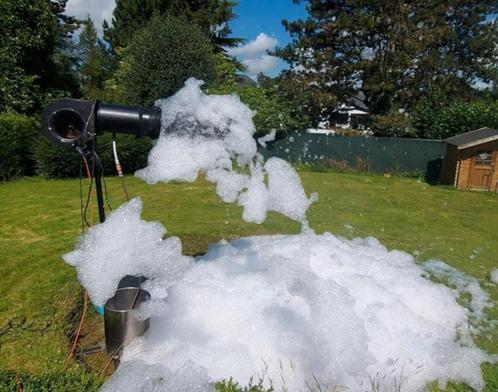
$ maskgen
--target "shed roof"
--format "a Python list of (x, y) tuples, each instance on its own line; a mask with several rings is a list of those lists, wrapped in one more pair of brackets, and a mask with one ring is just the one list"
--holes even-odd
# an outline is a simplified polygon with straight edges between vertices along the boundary
[(478, 129), (448, 138), (445, 141), (450, 144), (455, 145), (459, 150), (463, 149), (488, 142), (498, 140), (498, 130), (486, 127)]

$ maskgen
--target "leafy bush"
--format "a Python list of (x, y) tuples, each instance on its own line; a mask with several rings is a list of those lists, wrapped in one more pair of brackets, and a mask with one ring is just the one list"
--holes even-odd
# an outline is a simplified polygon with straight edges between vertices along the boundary
[(477, 100), (469, 102), (464, 102), (437, 91), (419, 101), (409, 116), (398, 112), (394, 112), (373, 117), (373, 128), (375, 136), (400, 137), (416, 137), (426, 139), (443, 139), (483, 127), (498, 128), (498, 101), (483, 101)]
[(206, 90), (210, 94), (237, 94), (243, 103), (256, 113), (253, 119), (256, 127), (258, 137), (270, 132), (274, 129), (280, 133), (285, 133), (295, 131), (302, 131), (307, 128), (307, 123), (298, 109), (297, 105), (286, 98), (279, 89), (277, 83), (277, 79), (272, 79), (261, 74), (258, 77), (259, 86), (245, 75), (241, 75), (237, 73), (245, 68), (235, 60), (228, 58), (221, 54), (215, 56), (215, 83)]
[(215, 78), (215, 60), (213, 50), (208, 38), (204, 35), (201, 29), (184, 18), (179, 18), (168, 16), (159, 16), (153, 18), (134, 38), (122, 54), (122, 60), (113, 82), (107, 84), (110, 89), (114, 88), (121, 91), (122, 101), (135, 104), (152, 105), (156, 99), (170, 96), (183, 86), (184, 82), (190, 77), (201, 79), (209, 83)]
[[(78, 177), (80, 170), (80, 155), (72, 149), (67, 147), (53, 144), (44, 138), (40, 137), (37, 141), (35, 147), (35, 157), (37, 170), (38, 174), (51, 178)], [(137, 170), (146, 166), (148, 153), (152, 146), (150, 139), (146, 138), (137, 139), (130, 135), (116, 135), (119, 157), (124, 173), (132, 173)], [(98, 153), (104, 168), (104, 174), (115, 175), (115, 168), (111, 142), (113, 137), (109, 134), (105, 134), (99, 137)]]
[(373, 130), (375, 136), (390, 137), (404, 137), (413, 135), (413, 131), (411, 123), (410, 118), (407, 114), (397, 111), (393, 111), (383, 115), (379, 115), (373, 116), (372, 122), (372, 126)]
[(267, 389), (263, 387), (263, 379), (258, 380), (255, 384), (254, 381), (250, 379), (249, 386), (241, 387), (237, 382), (230, 378), (230, 379), (217, 382), (214, 386), (214, 390), (217, 392), (275, 392), (275, 390), (271, 387)]
[(35, 113), (47, 95), (58, 89), (69, 90), (65, 95), (77, 94), (78, 90), (73, 72), (74, 56), (69, 49), (71, 33), (79, 27), (74, 19), (64, 14), (64, 8), (65, 2), (60, 2), (41, 0), (1, 0), (0, 5), (0, 111), (12, 111), (28, 113)]
[(38, 137), (35, 143), (34, 154), (36, 165), (36, 169), (37, 173), (45, 177), (52, 178), (77, 177), (80, 170), (80, 155), (72, 149), (61, 145), (56, 145), (52, 143), (44, 137)]
[(33, 119), (24, 115), (12, 113), (4, 113), (0, 115), (0, 180), (4, 181), (17, 176), (29, 175), (33, 173), (34, 165), (32, 155), (32, 142), (38, 132), (39, 126), (37, 122)]
[(417, 136), (421, 138), (440, 139), (444, 139), (448, 137), (484, 127), (498, 128), (498, 102), (492, 102), (474, 101), (469, 103), (463, 102), (455, 102), (449, 103), (442, 101), (436, 96), (432, 96), (422, 99), (417, 105), (412, 116), (412, 121), (415, 128)]
[(273, 128), (279, 132), (303, 131), (304, 127), (303, 122), (298, 118), (297, 114), (288, 103), (284, 102), (271, 92), (255, 86), (245, 86), (237, 89), (236, 91), (240, 96), (241, 100), (257, 113), (254, 115), (254, 121), (256, 128), (259, 132), (270, 132)]
[(88, 373), (78, 372), (79, 373), (72, 372), (41, 374), (34, 375), (27, 373), (19, 373), (9, 370), (2, 370), (0, 373), (0, 391), (19, 391), (21, 385), (23, 392), (69, 392), (92, 391), (97, 391), (102, 383), (101, 379)]
[[(151, 139), (147, 138), (148, 137), (139, 138), (129, 135), (116, 135), (116, 139), (119, 158), (121, 165), (125, 174), (131, 174), (147, 165), (148, 154), (152, 147)], [(114, 175), (116, 171), (114, 161), (112, 150), (112, 137), (110, 134), (106, 134), (99, 138), (99, 156), (103, 164), (105, 174)]]

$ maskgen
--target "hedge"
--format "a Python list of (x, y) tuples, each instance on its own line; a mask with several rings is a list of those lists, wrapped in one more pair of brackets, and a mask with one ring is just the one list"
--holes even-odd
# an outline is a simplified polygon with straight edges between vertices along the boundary
[(97, 391), (104, 381), (97, 377), (84, 372), (74, 372), (38, 374), (34, 375), (26, 372), (18, 373), (11, 370), (0, 370), (0, 391), (17, 391), (22, 389), (23, 392), (66, 392)]
[[(79, 175), (81, 158), (78, 153), (69, 147), (54, 144), (48, 141), (45, 136), (41, 134), (39, 121), (32, 117), (15, 113), (0, 113), (0, 181), (6, 181), (17, 177), (37, 174), (49, 178), (77, 177)], [(130, 135), (117, 135), (118, 152), (124, 173), (129, 174), (133, 173), (137, 170), (146, 166), (148, 153), (152, 147), (151, 139), (145, 138), (138, 139)], [(115, 168), (112, 147), (112, 134), (105, 134), (98, 137), (99, 145), (99, 155), (104, 167), (104, 173), (108, 175), (115, 175)]]
[[(50, 178), (78, 177), (80, 171), (80, 165), (81, 159), (78, 153), (71, 148), (64, 146), (55, 145), (51, 143), (43, 137), (39, 137), (35, 144), (35, 148), (34, 155), (36, 163), (36, 170), (38, 174)], [(117, 135), (116, 139), (118, 147), (119, 158), (125, 174), (130, 174), (141, 168), (145, 167), (147, 163), (147, 157), (152, 145), (150, 139), (146, 138), (138, 139), (129, 135)], [(104, 167), (104, 173), (108, 175), (115, 175), (115, 170), (114, 160), (112, 152), (112, 137), (109, 133), (98, 137), (98, 154)]]
[(173, 94), (182, 87), (188, 78), (193, 77), (209, 83), (215, 78), (215, 60), (211, 43), (200, 27), (188, 22), (184, 17), (174, 17), (165, 15), (153, 17), (140, 32), (136, 34), (124, 51), (122, 60), (115, 76), (115, 80), (111, 84), (122, 90), (125, 103), (150, 106), (159, 98), (167, 97)]
[(443, 139), (483, 127), (498, 128), (498, 101), (491, 102), (479, 101), (466, 102), (452, 101), (446, 101), (438, 96), (422, 99), (416, 106), (412, 116), (412, 122), (418, 137), (422, 138)]
[(39, 124), (33, 119), (24, 115), (13, 113), (0, 113), (0, 180), (5, 181), (20, 176), (30, 175), (34, 173), (33, 146), (33, 142), (38, 132)]

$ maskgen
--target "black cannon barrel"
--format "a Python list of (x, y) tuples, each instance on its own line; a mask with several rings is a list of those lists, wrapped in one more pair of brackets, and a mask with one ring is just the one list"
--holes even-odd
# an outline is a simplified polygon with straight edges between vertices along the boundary
[(103, 103), (99, 101), (93, 101), (73, 99), (61, 99), (46, 107), (42, 116), (43, 123), (42, 130), (45, 135), (56, 144), (63, 144), (71, 146), (82, 145), (95, 136), (104, 132), (113, 132), (121, 134), (130, 134), (138, 137), (147, 136), (154, 138), (159, 137), (161, 126), (161, 109), (157, 107), (150, 107), (128, 106)]
[(160, 108), (154, 106), (149, 108), (102, 103), (98, 103), (96, 115), (95, 119), (96, 121), (95, 127), (97, 132), (111, 132), (130, 134), (135, 135), (139, 137), (144, 136), (148, 136), (154, 139), (159, 136), (161, 124), (161, 112)]

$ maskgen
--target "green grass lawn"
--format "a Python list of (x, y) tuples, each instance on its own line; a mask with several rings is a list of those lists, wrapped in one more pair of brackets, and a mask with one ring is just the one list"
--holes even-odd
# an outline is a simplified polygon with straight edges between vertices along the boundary
[[(34, 178), (0, 184), (0, 369), (25, 374), (61, 374), (64, 370), (64, 360), (69, 349), (69, 342), (79, 316), (81, 291), (73, 269), (60, 260), (62, 254), (73, 249), (77, 237), (81, 229), (79, 187), (78, 180), (49, 180)], [(436, 187), (408, 178), (336, 173), (315, 173), (303, 171), (299, 173), (308, 192), (319, 192), (320, 199), (309, 211), (310, 224), (319, 233), (327, 231), (348, 237), (376, 236), (385, 246), (417, 254), (419, 260), (434, 258), (440, 259), (479, 279), (494, 301), (498, 301), (498, 288), (489, 282), (489, 272), (498, 265), (498, 194), (458, 191), (445, 187)], [(220, 202), (211, 184), (201, 181), (192, 184), (176, 183), (150, 186), (131, 176), (127, 180), (129, 194), (141, 196), (144, 201), (144, 219), (161, 221), (168, 228), (168, 234), (181, 236), (186, 254), (195, 254), (205, 251), (208, 244), (214, 241), (255, 234), (294, 233), (299, 231), (299, 225), (277, 214), (271, 214), (262, 226), (241, 221), (241, 208)], [(83, 345), (98, 341), (103, 335), (101, 318), (91, 311), (84, 330)], [(78, 374), (89, 374), (99, 379), (102, 363), (96, 360), (74, 362), (69, 371)], [(478, 344), (489, 352), (498, 353), (498, 331), (494, 330), (477, 337)], [(117, 208), (124, 200), (119, 180), (112, 178), (108, 183), (111, 204)], [(498, 391), (498, 366), (484, 366), (488, 391)], [(489, 309), (489, 316), (498, 321), (498, 306)], [(94, 210), (93, 219), (98, 219)]]

